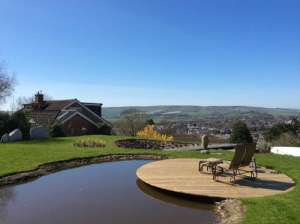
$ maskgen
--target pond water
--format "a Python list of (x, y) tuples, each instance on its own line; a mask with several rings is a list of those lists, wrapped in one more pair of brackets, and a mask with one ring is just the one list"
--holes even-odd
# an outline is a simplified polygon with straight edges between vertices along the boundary
[(197, 201), (191, 201), (187, 200), (161, 192), (137, 180), (136, 173), (136, 169), (149, 161), (144, 161), (139, 160), (133, 161), (109, 162), (66, 170), (48, 175), (28, 183), (2, 188), (0, 190), (0, 224), (48, 224), (97, 224), (101, 223), (128, 224), (142, 223), (147, 224), (161, 224), (170, 223), (174, 224), (185, 223), (193, 224), (210, 223), (214, 223), (216, 218), (213, 210), (213, 206), (208, 204), (203, 204)]

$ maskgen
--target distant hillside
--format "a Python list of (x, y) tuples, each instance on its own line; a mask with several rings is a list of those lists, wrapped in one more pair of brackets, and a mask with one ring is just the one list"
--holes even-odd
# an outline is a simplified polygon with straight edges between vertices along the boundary
[(271, 115), (275, 117), (282, 116), (286, 117), (291, 116), (300, 116), (300, 110), (296, 109), (272, 108), (255, 107), (239, 106), (141, 106), (133, 107), (109, 107), (103, 108), (103, 117), (109, 120), (115, 120), (120, 118), (121, 113), (129, 109), (135, 109), (146, 113), (156, 120), (187, 120), (207, 118), (219, 117), (227, 118), (249, 116), (269, 116)]

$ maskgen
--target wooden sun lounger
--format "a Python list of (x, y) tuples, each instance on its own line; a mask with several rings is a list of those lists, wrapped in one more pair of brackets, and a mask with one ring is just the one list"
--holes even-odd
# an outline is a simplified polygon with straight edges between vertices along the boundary
[(249, 172), (251, 174), (251, 178), (254, 179), (257, 177), (257, 168), (255, 159), (254, 155), (256, 150), (256, 144), (252, 143), (247, 143), (249, 144), (245, 144), (245, 155), (240, 166), (238, 170), (239, 170), (239, 174), (242, 174), (242, 172), (247, 173)]
[(231, 182), (235, 181), (236, 176), (239, 175), (250, 172), (251, 174), (251, 178), (254, 179), (257, 177), (256, 163), (254, 158), (253, 160), (253, 158), (256, 148), (256, 144), (238, 144), (235, 148), (235, 153), (233, 158), (230, 164), (226, 163), (222, 163), (217, 165), (213, 171), (213, 179), (216, 180), (218, 176), (226, 172), (231, 174), (230, 181)]

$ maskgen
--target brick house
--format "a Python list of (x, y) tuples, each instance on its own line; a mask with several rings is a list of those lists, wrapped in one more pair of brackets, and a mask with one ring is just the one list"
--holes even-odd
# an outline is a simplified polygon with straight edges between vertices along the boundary
[(24, 104), (22, 110), (25, 114), (32, 126), (42, 126), (50, 128), (55, 125), (59, 125), (67, 136), (81, 135), (88, 134), (94, 134), (98, 132), (98, 127), (104, 124), (110, 126), (112, 125), (109, 122), (102, 118), (102, 103), (89, 103), (81, 102), (77, 99), (59, 100), (44, 100), (44, 95), (38, 92), (35, 96), (34, 102), (28, 104)]

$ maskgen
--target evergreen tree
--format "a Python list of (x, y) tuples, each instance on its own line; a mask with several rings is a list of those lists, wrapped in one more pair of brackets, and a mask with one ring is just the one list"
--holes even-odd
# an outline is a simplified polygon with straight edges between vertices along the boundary
[(147, 125), (155, 125), (155, 123), (153, 119), (148, 119), (146, 122)]
[(253, 141), (253, 139), (251, 135), (250, 131), (245, 123), (241, 121), (237, 121), (233, 126), (232, 135), (231, 133), (230, 142), (233, 143), (252, 143)]

